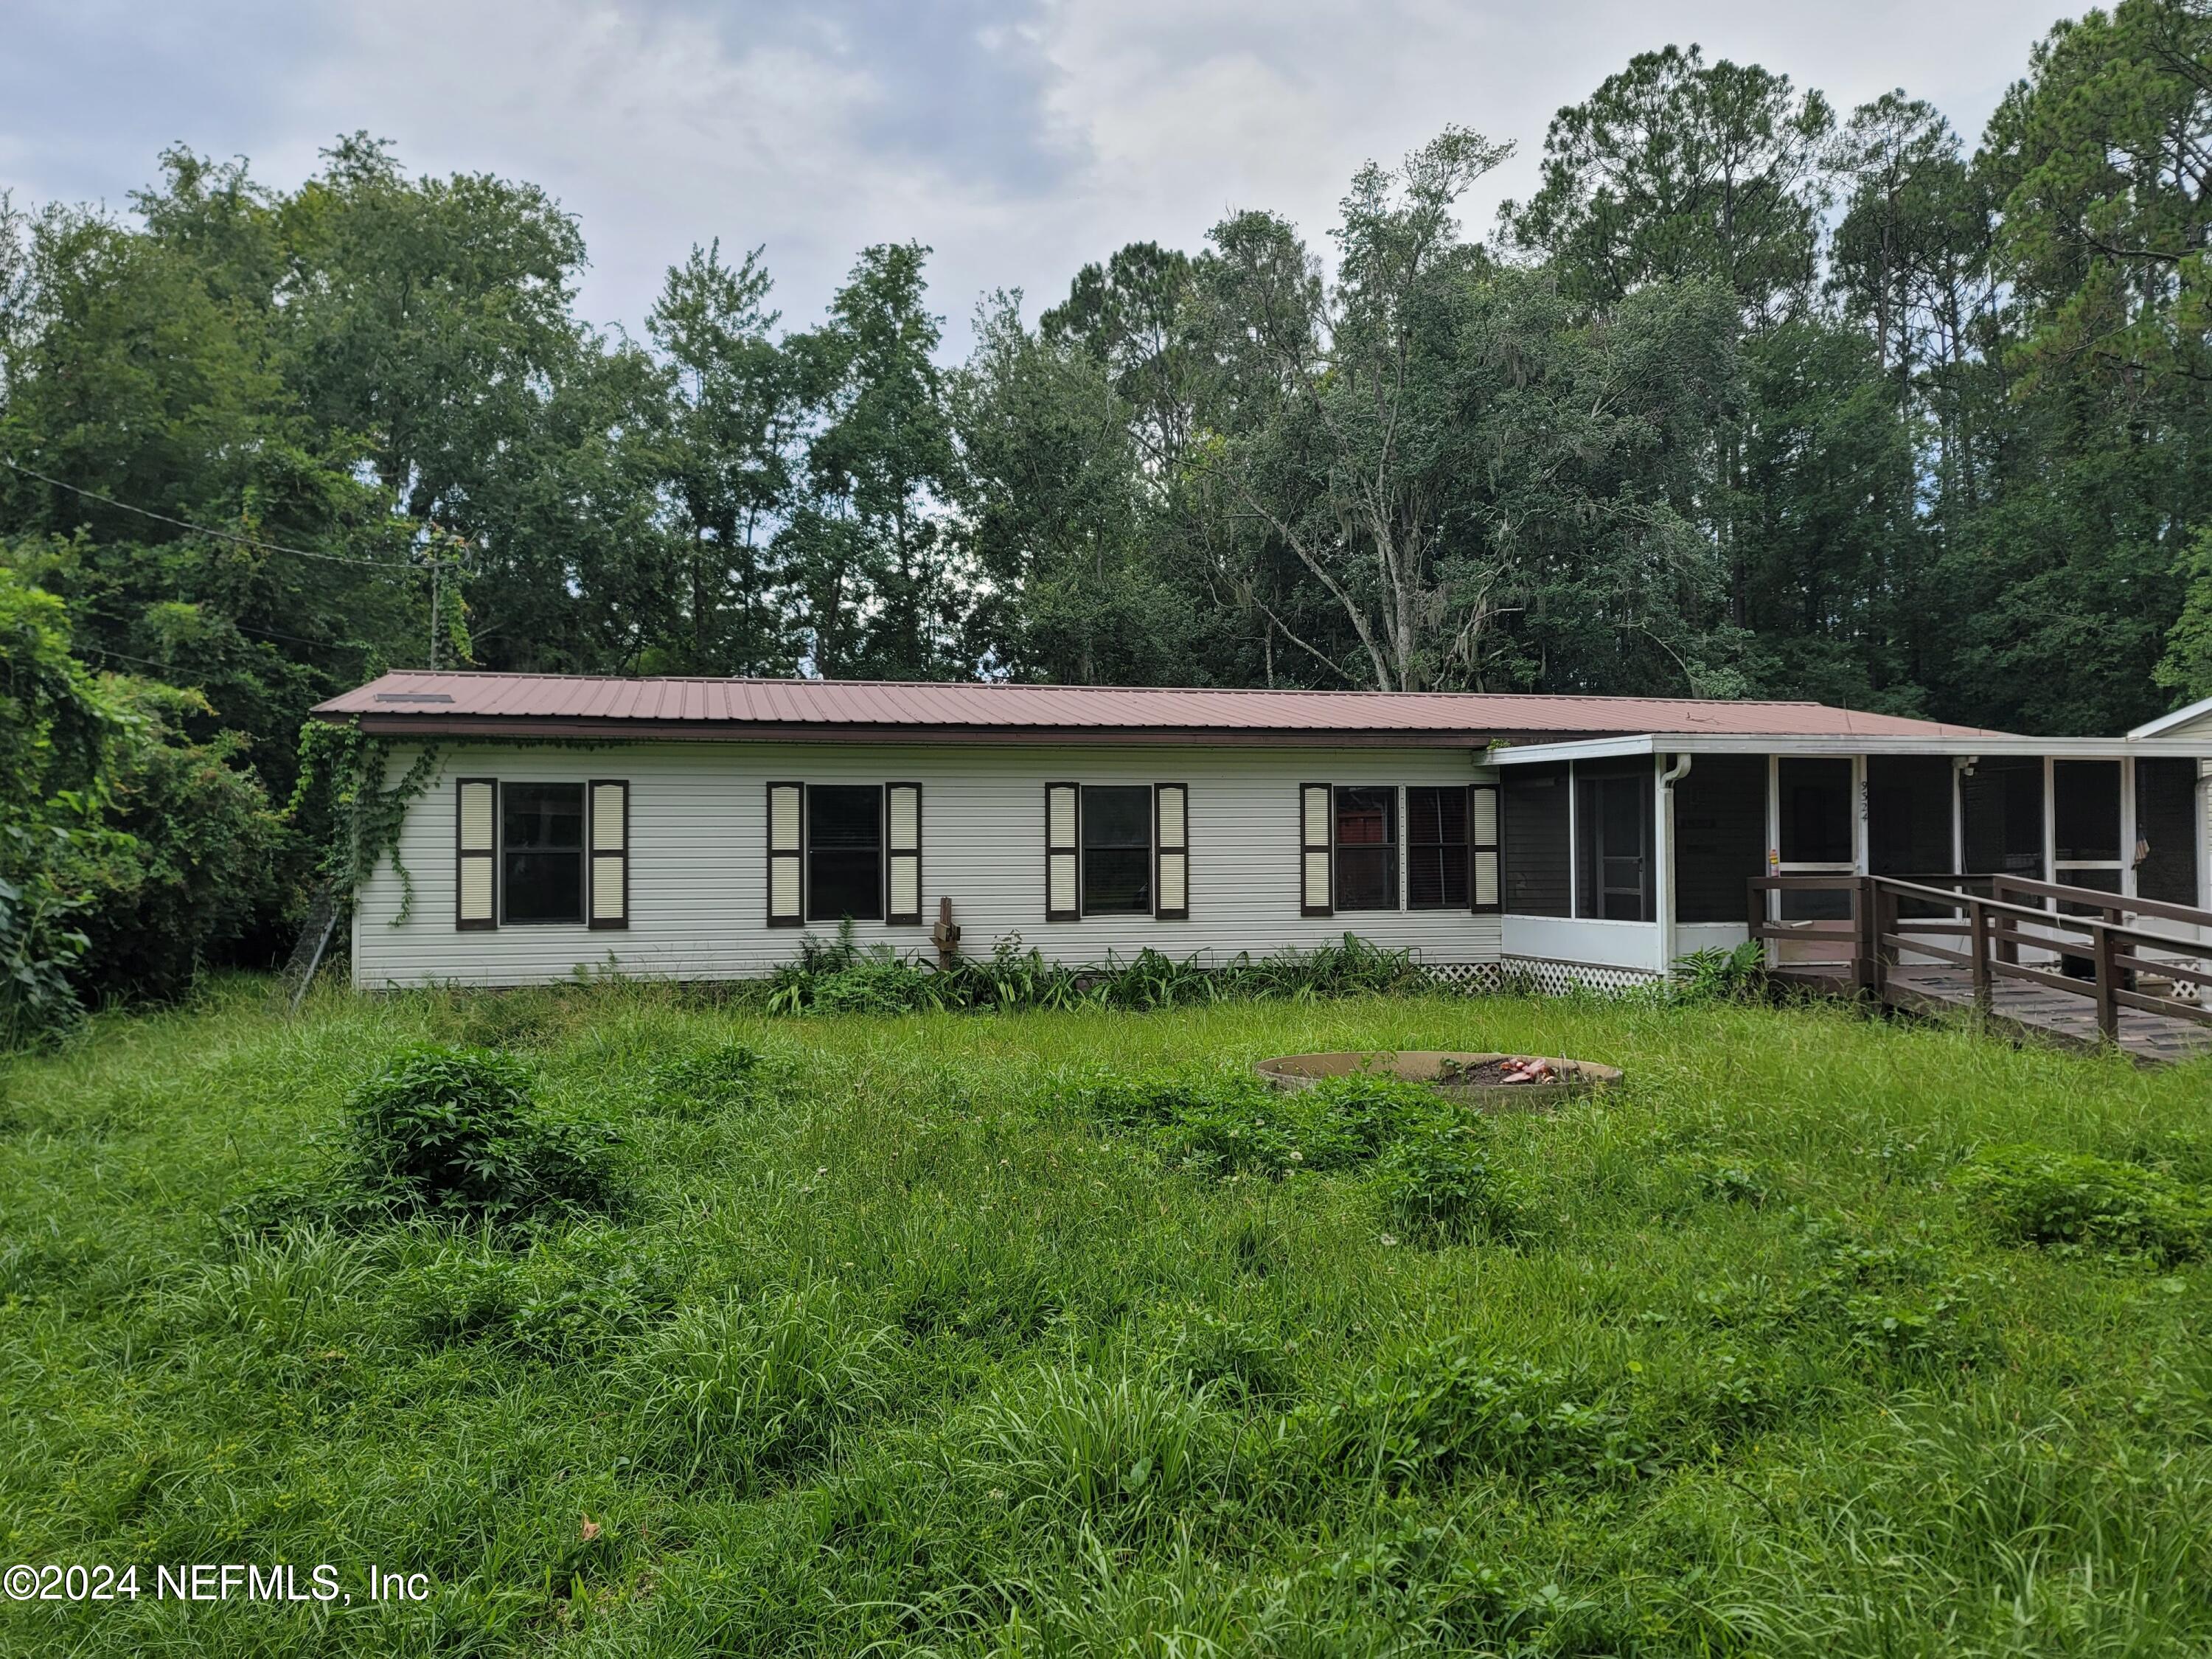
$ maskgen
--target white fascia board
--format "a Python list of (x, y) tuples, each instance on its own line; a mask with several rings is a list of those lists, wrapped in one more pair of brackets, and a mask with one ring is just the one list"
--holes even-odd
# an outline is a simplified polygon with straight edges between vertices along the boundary
[(1783, 755), (1815, 757), (1946, 755), (1963, 757), (2027, 756), (2074, 759), (2115, 759), (2130, 756), (2212, 758), (2212, 735), (2183, 739), (2000, 736), (1777, 736), (1665, 733), (1544, 744), (1498, 746), (1490, 750), (1490, 763), (1502, 766), (1600, 759), (1655, 753)]

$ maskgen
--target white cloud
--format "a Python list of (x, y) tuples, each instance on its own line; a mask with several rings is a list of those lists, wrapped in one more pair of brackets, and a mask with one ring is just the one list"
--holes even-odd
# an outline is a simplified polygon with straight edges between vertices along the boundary
[(334, 135), (360, 127), (391, 138), (416, 171), (486, 170), (539, 181), (580, 216), (592, 253), (582, 301), (589, 314), (637, 328), (666, 267), (696, 241), (766, 245), (787, 319), (811, 321), (864, 244), (915, 237), (936, 247), (933, 292), (958, 346), (974, 300), (992, 286), (1019, 286), (1049, 304), (1079, 264), (1136, 237), (1192, 246), (1228, 209), (1266, 205), (1291, 215), (1319, 245), (1352, 170), (1366, 158), (1393, 160), (1452, 122), (1520, 143), (1521, 153), (1468, 208), (1471, 228), (1486, 231), (1498, 198), (1529, 188), (1548, 118), (1643, 49), (1697, 40), (1711, 56), (1755, 60), (1826, 91), (1842, 110), (1899, 84), (1942, 106), (1971, 138), (2061, 8), (2046, 0), (1870, 0), (1849, 7), (1748, 0), (1589, 0), (1548, 6), (1527, 0), (822, 0), (809, 12), (692, 0), (410, 0), (316, 7), (217, 0), (167, 7), (170, 27), (132, 33), (126, 9), (29, 0), (9, 62), (0, 62), (0, 184), (26, 198), (123, 195), (153, 173), (153, 149), (173, 137), (218, 155), (249, 152), (263, 178), (293, 183)]

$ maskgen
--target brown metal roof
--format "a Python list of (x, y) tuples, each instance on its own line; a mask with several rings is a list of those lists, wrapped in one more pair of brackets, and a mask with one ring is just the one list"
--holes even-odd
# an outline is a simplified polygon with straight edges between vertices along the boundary
[(366, 729), (392, 733), (843, 738), (1270, 742), (1312, 739), (1464, 744), (1511, 738), (1686, 733), (1790, 737), (1928, 737), (1990, 735), (1979, 729), (1839, 708), (1808, 702), (1729, 701), (1478, 693), (1425, 693), (1086, 687), (1010, 684), (622, 678), (400, 670), (317, 706), (324, 719), (358, 717)]

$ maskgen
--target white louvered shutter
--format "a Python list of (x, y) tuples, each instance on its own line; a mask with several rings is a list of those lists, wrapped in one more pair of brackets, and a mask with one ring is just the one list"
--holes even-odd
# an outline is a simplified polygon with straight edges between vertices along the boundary
[(1073, 783), (1055, 783), (1046, 786), (1046, 921), (1073, 921), (1079, 917), (1078, 873), (1079, 854), (1079, 788)]
[(893, 783), (886, 786), (887, 923), (917, 925), (921, 920), (921, 787), (917, 783)]
[(1333, 914), (1331, 854), (1332, 840), (1333, 792), (1329, 784), (1301, 785), (1302, 915), (1327, 915)]
[(467, 930), (490, 929), (496, 926), (496, 782), (488, 779), (465, 779), (457, 781), (456, 890), (456, 928)]
[(768, 820), (768, 922), (770, 927), (799, 926), (803, 922), (802, 852), (803, 785), (793, 782), (769, 784), (767, 794)]
[(1165, 921), (1187, 919), (1188, 913), (1188, 787), (1177, 782), (1156, 785), (1156, 916)]
[(590, 927), (596, 929), (625, 928), (629, 924), (629, 832), (628, 782), (618, 781), (594, 781), (591, 785), (591, 893)]
[(1475, 912), (1497, 912), (1502, 908), (1500, 878), (1500, 788), (1493, 783), (1470, 786), (1471, 908)]

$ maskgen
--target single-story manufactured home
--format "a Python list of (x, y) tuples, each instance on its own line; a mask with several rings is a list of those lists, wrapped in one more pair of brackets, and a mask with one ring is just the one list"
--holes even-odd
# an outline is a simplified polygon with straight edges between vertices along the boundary
[(974, 953), (1011, 938), (1067, 963), (1158, 951), (1219, 959), (1320, 945), (1352, 932), (1470, 985), (1518, 969), (1539, 983), (1620, 985), (1662, 974), (1684, 953), (1744, 941), (1753, 902), (1818, 918), (1832, 893), (1748, 893), (1751, 878), (1788, 873), (2009, 874), (2196, 906), (2212, 904), (2212, 704), (2113, 738), (2028, 737), (1796, 702), (580, 677), (410, 670), (389, 673), (316, 709), (388, 741), (394, 781), (429, 750), (428, 786), (408, 805), (395, 850), (356, 896), (350, 962), (358, 986), (527, 984), (611, 964), (632, 975), (704, 980), (763, 975), (849, 917), (860, 939), (926, 954), (941, 900)]

